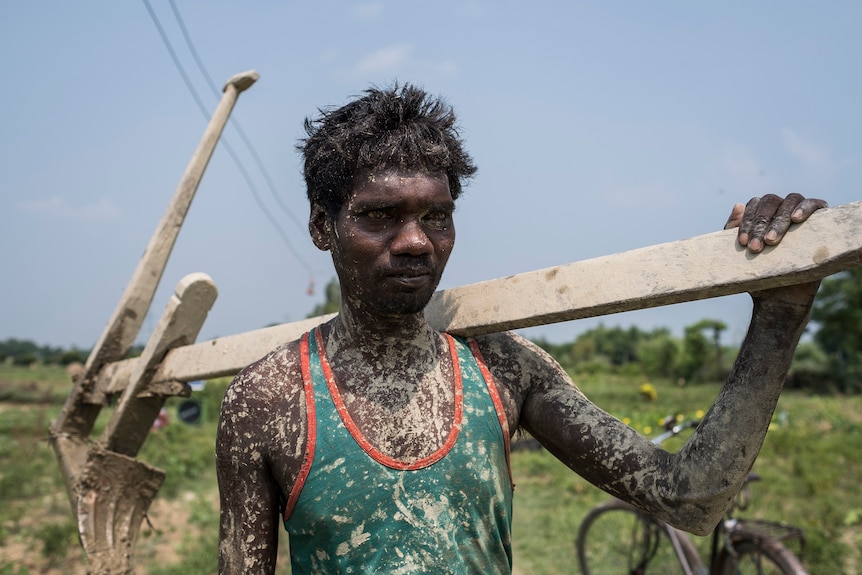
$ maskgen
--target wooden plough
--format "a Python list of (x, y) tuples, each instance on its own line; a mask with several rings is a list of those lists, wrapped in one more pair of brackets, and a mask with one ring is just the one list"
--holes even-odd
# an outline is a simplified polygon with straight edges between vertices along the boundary
[[(237, 75), (226, 84), (223, 98), (168, 208), (99, 342), (91, 353), (61, 413), (51, 428), (52, 443), (59, 461), (91, 573), (101, 575), (132, 574), (135, 542), (141, 523), (164, 478), (164, 472), (135, 459), (166, 397), (191, 393), (187, 382), (236, 374), (240, 369), (328, 318), (323, 316), (202, 342), (193, 343), (218, 292), (206, 274), (191, 274), (180, 281), (141, 357), (124, 359), (139, 331), (200, 178), (239, 93), (257, 80), (256, 72)], [(437, 292), (425, 312), (435, 328), (469, 336), (696, 300), (804, 282), (862, 265), (862, 201), (818, 211), (802, 226), (791, 228), (779, 249), (768, 248), (754, 256), (738, 246), (730, 230)], [(89, 437), (98, 414), (110, 398), (120, 398), (104, 433), (94, 440)]]
[(182, 380), (155, 384), (152, 375), (170, 349), (193, 343), (216, 297), (216, 287), (205, 274), (191, 274), (179, 283), (153, 335), (132, 371), (104, 433), (94, 442), (89, 437), (100, 411), (114, 394), (97, 384), (106, 367), (126, 356), (138, 335), (189, 207), (220, 136), (240, 93), (252, 85), (258, 78), (257, 72), (247, 72), (233, 77), (225, 85), (222, 97), (181, 179), (172, 199), (100, 339), (88, 357), (82, 372), (75, 379), (72, 390), (59, 416), (51, 425), (50, 438), (60, 466), (91, 574), (132, 574), (135, 542), (142, 521), (154, 496), (164, 480), (164, 472), (135, 459), (165, 399), (174, 395), (189, 395), (190, 389)]

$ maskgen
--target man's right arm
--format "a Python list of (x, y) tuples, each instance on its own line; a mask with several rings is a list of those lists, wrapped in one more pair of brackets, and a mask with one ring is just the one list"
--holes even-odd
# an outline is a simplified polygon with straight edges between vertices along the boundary
[(220, 498), (219, 574), (223, 575), (246, 573), (274, 574), (277, 549), (277, 530), (278, 492), (267, 469), (265, 449), (252, 425), (257, 409), (248, 393), (250, 382), (240, 374), (229, 387), (223, 402), (216, 444), (217, 469)]
[(219, 575), (250, 574), (271, 575), (275, 570), (282, 506), (288, 492), (292, 487), (302, 460), (305, 432), (303, 403), (301, 393), (301, 377), (296, 383), (294, 370), (286, 369), (292, 349), (277, 352), (244, 370), (236, 377), (227, 390), (222, 405), (216, 444), (216, 454), (220, 501)]

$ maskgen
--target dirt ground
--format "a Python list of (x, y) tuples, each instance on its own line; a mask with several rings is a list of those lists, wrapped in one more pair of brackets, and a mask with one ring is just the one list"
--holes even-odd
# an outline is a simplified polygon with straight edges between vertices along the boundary
[[(197, 495), (189, 493), (172, 501), (156, 499), (151, 506), (149, 515), (152, 529), (149, 535), (144, 534), (149, 528), (144, 524), (137, 544), (135, 565), (137, 575), (148, 575), (147, 565), (176, 563), (180, 561), (179, 546), (189, 522), (191, 502)], [(25, 568), (28, 575), (86, 575), (86, 567), (84, 555), (79, 545), (71, 544), (66, 555), (61, 559), (51, 561), (43, 557), (39, 542), (33, 539), (24, 540), (11, 538), (0, 548), (0, 565), (9, 564), (20, 570)], [(46, 509), (36, 509), (27, 521), (35, 524), (43, 523), (50, 518)], [(526, 575), (516, 565), (511, 575)]]
[[(34, 508), (21, 523), (22, 528), (33, 527), (56, 521), (61, 513), (68, 514), (69, 544), (64, 556), (51, 559), (44, 557), (41, 540), (11, 534), (0, 548), (0, 565), (11, 565), (15, 570), (10, 573), (26, 572), (30, 575), (86, 575), (86, 566), (83, 551), (77, 543), (70, 511), (64, 508), (60, 511), (59, 506), (68, 504), (65, 500), (60, 502), (52, 499), (42, 506)], [(151, 506), (149, 514), (152, 527), (149, 534), (145, 534), (149, 529), (145, 523), (138, 538), (136, 554), (136, 574), (147, 575), (146, 565), (155, 562), (164, 565), (179, 561), (178, 547), (189, 519), (190, 507), (187, 502), (196, 495), (189, 494), (171, 501), (156, 499)], [(30, 530), (22, 529), (24, 533)]]

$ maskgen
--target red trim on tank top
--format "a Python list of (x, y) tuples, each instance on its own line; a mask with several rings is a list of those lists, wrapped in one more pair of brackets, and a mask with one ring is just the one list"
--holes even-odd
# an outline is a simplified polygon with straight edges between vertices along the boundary
[(511, 467), (510, 454), (510, 434), (508, 421), (495, 379), (488, 368), (477, 343), (475, 339), (469, 338), (468, 343), (484, 379), (499, 419), (504, 438), (506, 460), (509, 473), (510, 483), (513, 490), (515, 486)]
[(307, 433), (305, 451), (303, 462), (296, 480), (291, 490), (282, 516), (285, 521), (289, 519), (295, 507), (311, 468), (316, 448), (317, 422), (314, 395), (310, 369), (309, 332), (302, 336), (300, 343), (300, 358), (306, 409)]
[(453, 422), (447, 439), (439, 449), (430, 455), (414, 461), (403, 461), (390, 457), (374, 447), (371, 443), (361, 432), (348, 411), (336, 384), (332, 370), (325, 353), (323, 338), (320, 329), (316, 329), (315, 333), (318, 355), (326, 382), (328, 388), (338, 413), (350, 434), (361, 448), (372, 458), (383, 465), (398, 470), (415, 470), (429, 466), (443, 458), (453, 447), (460, 432), (463, 416), (463, 385), (460, 366), (454, 340), (451, 336), (445, 334), (448, 344), (453, 370), (454, 400), (455, 404)]

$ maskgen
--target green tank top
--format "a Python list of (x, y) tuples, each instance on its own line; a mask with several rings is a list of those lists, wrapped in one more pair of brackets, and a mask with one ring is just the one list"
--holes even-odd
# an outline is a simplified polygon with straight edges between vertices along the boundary
[(379, 452), (363, 437), (345, 409), (325, 357), (319, 330), (314, 330), (315, 336), (304, 335), (301, 341), (301, 357), (308, 421), (305, 462), (284, 511), (284, 524), (289, 536), (293, 575), (350, 573), (486, 575), (511, 573), (511, 527), (513, 487), (509, 462), (509, 430), (495, 382), (483, 362), (476, 343), (447, 336), (455, 375), (455, 421), (446, 443), (435, 453), (416, 461), (397, 461)]

